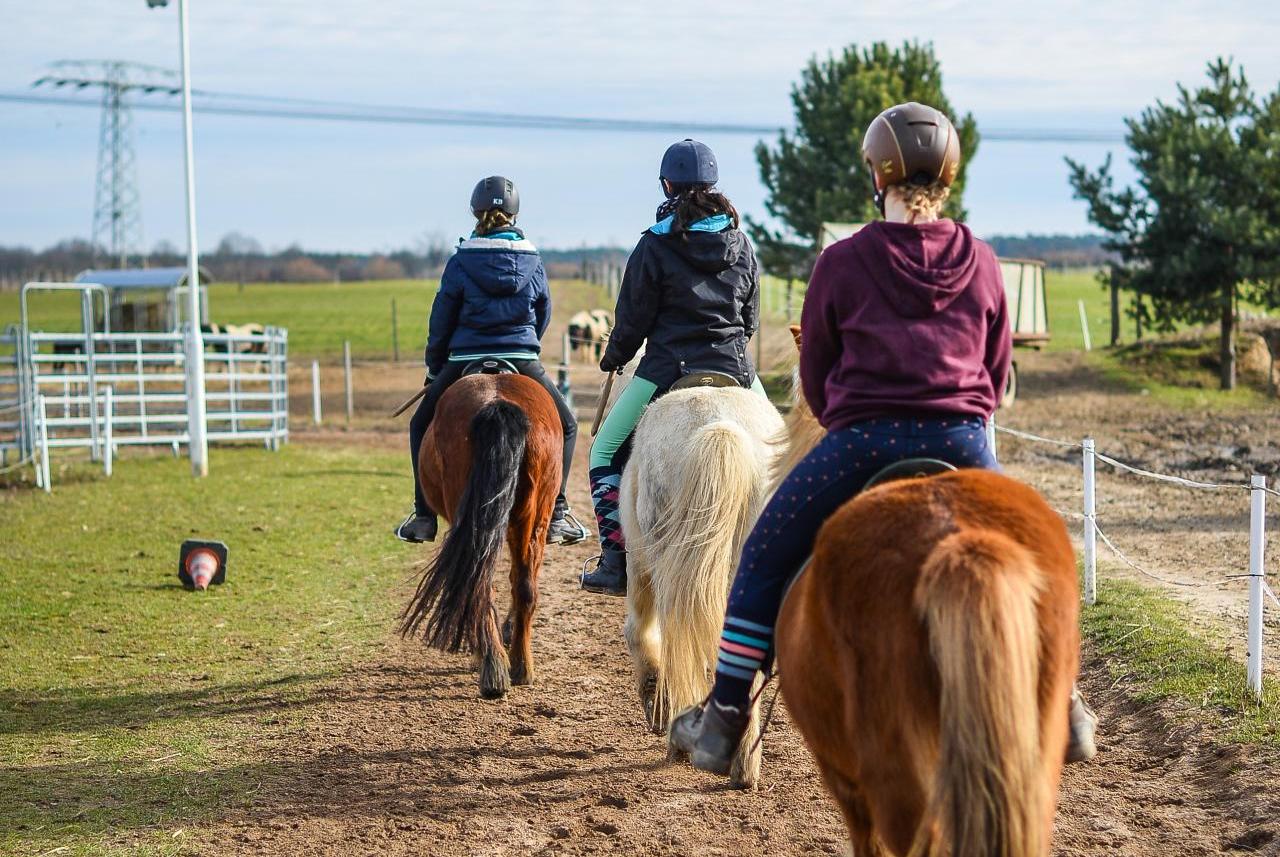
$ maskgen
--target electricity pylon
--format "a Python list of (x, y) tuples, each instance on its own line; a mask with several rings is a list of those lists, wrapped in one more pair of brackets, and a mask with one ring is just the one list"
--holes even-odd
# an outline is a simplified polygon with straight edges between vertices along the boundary
[(99, 248), (108, 248), (112, 262), (121, 268), (128, 267), (131, 257), (146, 265), (133, 135), (133, 112), (125, 94), (132, 92), (178, 94), (175, 73), (164, 69), (135, 63), (111, 60), (57, 61), (51, 65), (51, 73), (35, 81), (34, 86), (73, 87), (79, 91), (93, 86), (102, 89), (102, 105), (95, 185), (92, 242), (96, 253)]

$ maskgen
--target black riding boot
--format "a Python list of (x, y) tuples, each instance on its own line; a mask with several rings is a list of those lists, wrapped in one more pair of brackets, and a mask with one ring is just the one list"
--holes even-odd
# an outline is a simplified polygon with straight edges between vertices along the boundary
[(618, 596), (625, 596), (627, 591), (626, 552), (603, 548), (596, 569), (589, 573), (584, 573), (581, 578), (581, 588), (589, 592)]
[(415, 512), (406, 518), (394, 531), (397, 538), (403, 541), (412, 543), (433, 542), (438, 530), (438, 519), (434, 513), (422, 514)]
[(547, 544), (554, 544), (573, 545), (585, 540), (591, 533), (582, 525), (570, 511), (565, 499), (562, 494), (556, 500), (546, 539)]
[(728, 775), (736, 752), (749, 725), (749, 712), (722, 705), (709, 698), (701, 704), (685, 710), (672, 721), (669, 736), (669, 746), (688, 755), (693, 766), (701, 770), (720, 775)]

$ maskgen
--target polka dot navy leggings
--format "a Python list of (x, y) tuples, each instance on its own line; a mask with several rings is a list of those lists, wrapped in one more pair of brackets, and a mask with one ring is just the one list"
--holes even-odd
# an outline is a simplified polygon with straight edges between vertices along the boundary
[(938, 458), (960, 468), (999, 469), (987, 442), (983, 421), (975, 416), (925, 419), (887, 418), (864, 421), (828, 434), (790, 473), (763, 511), (745, 546), (730, 594), (719, 651), (713, 696), (719, 704), (740, 707), (748, 701), (752, 679), (765, 662), (772, 645), (773, 630), (785, 585), (810, 555), (817, 532), (826, 519), (856, 494), (882, 468), (908, 457)]

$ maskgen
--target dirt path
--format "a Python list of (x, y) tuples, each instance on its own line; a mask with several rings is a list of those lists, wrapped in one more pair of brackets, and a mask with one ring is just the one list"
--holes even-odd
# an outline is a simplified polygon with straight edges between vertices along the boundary
[[(643, 728), (621, 635), (622, 601), (583, 594), (576, 587), (576, 572), (592, 551), (582, 545), (548, 552), (534, 642), (539, 681), (498, 703), (481, 702), (468, 659), (426, 651), (419, 643), (390, 639), (378, 660), (348, 674), (308, 702), (280, 711), (280, 720), (298, 724), (257, 748), (268, 765), (249, 809), (236, 811), (204, 832), (199, 854), (563, 855), (633, 853), (665, 855), (842, 854), (843, 829), (781, 704), (766, 740), (764, 781), (757, 792), (730, 791), (711, 778), (666, 762), (661, 742)], [(1085, 683), (1105, 723), (1101, 757), (1067, 772), (1055, 855), (1143, 857), (1280, 852), (1280, 799), (1269, 795), (1276, 758), (1244, 751), (1220, 752), (1193, 730), (1172, 726), (1162, 712), (1136, 704), (1122, 688), (1091, 678)], [(1090, 656), (1086, 675), (1104, 677), (1106, 668)], [(572, 500), (580, 511), (590, 509), (580, 483)], [(388, 597), (407, 600), (408, 589)], [(585, 443), (577, 467), (585, 467)]]
[[(644, 853), (665, 855), (842, 854), (842, 827), (781, 704), (766, 741), (765, 778), (756, 793), (729, 790), (686, 767), (666, 765), (660, 741), (644, 731), (632, 693), (620, 631), (621, 601), (588, 598), (573, 586), (571, 561), (563, 557), (547, 570), (535, 645), (540, 671), (538, 683), (498, 703), (481, 702), (467, 659), (426, 652), (418, 643), (389, 642), (383, 661), (349, 674), (301, 712), (302, 730), (262, 750), (280, 767), (263, 778), (252, 808), (213, 828), (202, 853), (483, 855)], [(1064, 781), (1056, 855), (1142, 857), (1279, 852), (1280, 800), (1270, 792), (1275, 759), (1235, 749), (1223, 752), (1103, 683), (1085, 682), (1105, 723), (1101, 754), (1095, 762), (1070, 768)], [(1106, 674), (1092, 658), (1086, 667), (1095, 676)]]

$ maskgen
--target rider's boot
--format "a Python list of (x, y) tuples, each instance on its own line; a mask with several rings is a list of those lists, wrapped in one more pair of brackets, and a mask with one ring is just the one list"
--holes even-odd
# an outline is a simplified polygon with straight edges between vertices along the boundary
[(557, 544), (570, 545), (578, 543), (586, 539), (591, 534), (570, 511), (566, 499), (562, 495), (557, 497), (548, 530), (546, 540), (547, 544)]
[(1066, 763), (1086, 761), (1093, 758), (1096, 754), (1095, 734), (1098, 721), (1098, 717), (1084, 699), (1078, 687), (1073, 686), (1070, 703), (1069, 723), (1070, 735), (1066, 755)]
[(436, 538), (438, 527), (438, 519), (434, 513), (420, 514), (415, 511), (406, 518), (394, 531), (397, 538), (403, 541), (413, 543), (432, 542)]
[(710, 697), (702, 703), (687, 709), (673, 720), (670, 728), (669, 741), (671, 748), (687, 754), (694, 768), (716, 774), (728, 776), (733, 758), (749, 724), (749, 712), (735, 707), (721, 705)]
[(584, 573), (581, 578), (581, 588), (594, 593), (618, 596), (625, 596), (627, 591), (626, 552), (603, 548), (596, 569), (589, 573)]

